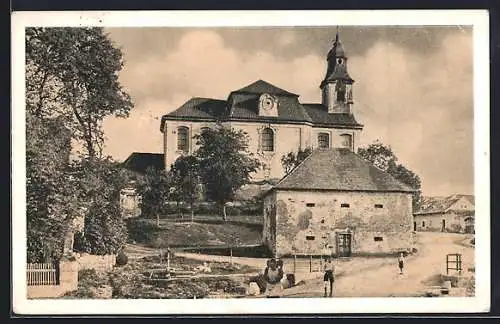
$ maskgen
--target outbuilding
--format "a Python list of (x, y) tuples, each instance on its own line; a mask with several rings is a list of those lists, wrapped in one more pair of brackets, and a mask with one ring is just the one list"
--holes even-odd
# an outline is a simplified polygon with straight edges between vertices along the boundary
[(414, 190), (397, 180), (388, 173), (378, 168), (348, 149), (336, 148), (332, 149), (317, 149), (298, 166), (264, 195), (264, 216), (263, 241), (277, 257), (297, 255), (330, 255), (340, 257), (348, 257), (358, 255), (386, 255), (412, 251), (414, 239), (412, 207), (412, 195)]

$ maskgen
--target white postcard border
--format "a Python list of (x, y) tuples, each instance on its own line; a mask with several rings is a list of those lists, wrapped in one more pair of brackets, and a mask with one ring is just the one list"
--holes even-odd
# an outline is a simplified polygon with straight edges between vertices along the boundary
[[(360, 313), (463, 313), (488, 311), (490, 306), (490, 187), (489, 116), (490, 110), (489, 95), (489, 16), (486, 10), (362, 10), (358, 11), (150, 11), (14, 12), (12, 16), (12, 170), (12, 275), (13, 311), (18, 314), (221, 314), (257, 314), (274, 313), (281, 314)], [(245, 299), (155, 300), (132, 299), (128, 300), (27, 300), (26, 295), (26, 243), (25, 136), (24, 28), (31, 26), (60, 26), (145, 27), (159, 26), (184, 27), (261, 26), (323, 26), (327, 25), (354, 26), (370, 26), (473, 25), (474, 61), (474, 143), (476, 222), (476, 287), (476, 297), (459, 298), (445, 297), (431, 299), (425, 298), (325, 298)]]

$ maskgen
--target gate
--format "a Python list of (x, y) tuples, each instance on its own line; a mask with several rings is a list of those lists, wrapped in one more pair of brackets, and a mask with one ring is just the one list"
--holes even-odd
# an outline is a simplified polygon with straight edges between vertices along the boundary
[(458, 272), (459, 276), (461, 274), (462, 270), (462, 255), (457, 253), (455, 254), (447, 254), (446, 259), (446, 272), (447, 276), (449, 274), (449, 270), (453, 270)]

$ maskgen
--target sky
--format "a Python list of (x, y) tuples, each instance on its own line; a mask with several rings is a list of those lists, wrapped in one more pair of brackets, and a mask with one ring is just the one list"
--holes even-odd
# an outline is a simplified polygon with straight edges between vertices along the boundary
[[(437, 27), (376, 27), (339, 27), (340, 36), (348, 57), (348, 70), (355, 82), (353, 90), (354, 103), (353, 112), (358, 121), (365, 125), (358, 142), (363, 147), (377, 140), (391, 146), (399, 161), (421, 177), (423, 195), (474, 194), (473, 145), (473, 93), (472, 28), (463, 26)], [(106, 28), (110, 38), (124, 53), (124, 66), (119, 76), (122, 84), (134, 100), (135, 106), (128, 119), (108, 118), (103, 122), (106, 139), (105, 153), (123, 161), (131, 152), (162, 152), (162, 135), (159, 128), (161, 116), (174, 110), (193, 96), (226, 99), (230, 92), (262, 79), (288, 91), (299, 94), (302, 103), (321, 102), (319, 85), (326, 71), (326, 56), (335, 37), (336, 27), (233, 28)]]

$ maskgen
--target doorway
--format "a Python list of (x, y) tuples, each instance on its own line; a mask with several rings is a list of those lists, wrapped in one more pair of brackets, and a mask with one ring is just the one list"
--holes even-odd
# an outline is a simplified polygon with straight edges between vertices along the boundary
[(352, 253), (352, 235), (349, 233), (338, 233), (337, 236), (337, 253), (338, 257), (350, 257)]
[(413, 223), (413, 231), (417, 231), (417, 223), (415, 220)]
[(446, 223), (445, 219), (442, 219), (442, 223), (441, 232), (445, 232), (446, 227)]

